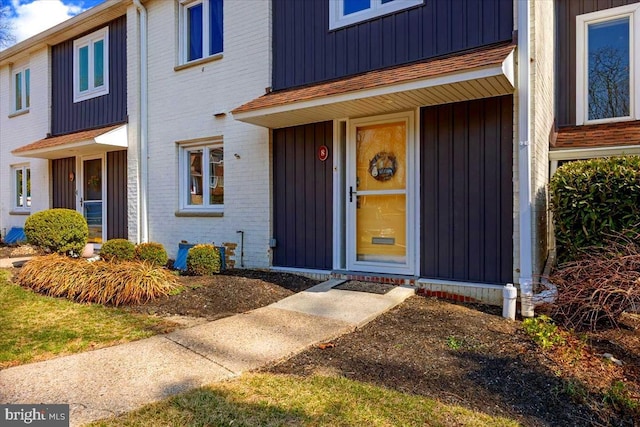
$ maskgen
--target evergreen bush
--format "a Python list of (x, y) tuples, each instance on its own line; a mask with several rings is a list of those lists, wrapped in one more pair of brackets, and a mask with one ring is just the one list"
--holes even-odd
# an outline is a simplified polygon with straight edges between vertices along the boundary
[(135, 245), (126, 239), (110, 239), (102, 245), (99, 253), (100, 257), (106, 261), (132, 261), (135, 257)]
[(85, 219), (82, 214), (74, 210), (66, 209), (49, 209), (32, 214), (26, 220), (24, 228), (25, 235), (29, 243), (39, 247), (46, 251), (75, 256), (79, 256), (83, 251), (88, 239), (88, 227)]
[(160, 266), (164, 266), (167, 264), (168, 258), (167, 252), (162, 244), (151, 242), (146, 243), (142, 243), (138, 244), (135, 248), (135, 256), (137, 260), (149, 262), (154, 265)]
[(602, 247), (615, 233), (628, 232), (637, 234), (640, 230), (640, 156), (621, 156), (572, 162), (562, 165), (550, 180), (550, 207), (553, 213), (558, 261), (563, 262), (577, 259), (582, 249), (593, 246)]
[(198, 244), (188, 250), (186, 263), (187, 265), (187, 274), (199, 276), (210, 275), (221, 272), (220, 271), (221, 260), (219, 250), (214, 245), (206, 244)]

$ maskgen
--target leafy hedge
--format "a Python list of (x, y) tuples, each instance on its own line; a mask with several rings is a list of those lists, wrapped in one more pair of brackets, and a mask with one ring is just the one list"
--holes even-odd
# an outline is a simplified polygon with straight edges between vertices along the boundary
[(604, 246), (611, 236), (623, 232), (638, 233), (640, 229), (640, 156), (621, 156), (615, 157), (577, 161), (561, 165), (550, 181), (551, 209), (553, 213), (558, 261), (563, 262), (577, 259), (582, 249), (592, 246)]
[(88, 227), (85, 219), (82, 214), (74, 210), (66, 209), (50, 209), (37, 212), (28, 217), (25, 222), (24, 231), (29, 243), (39, 247), (49, 252), (78, 256), (82, 253), (88, 239)]

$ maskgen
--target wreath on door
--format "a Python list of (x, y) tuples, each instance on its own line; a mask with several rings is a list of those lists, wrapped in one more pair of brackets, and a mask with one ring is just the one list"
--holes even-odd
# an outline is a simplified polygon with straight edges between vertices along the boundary
[(395, 175), (397, 168), (397, 159), (393, 153), (385, 152), (378, 152), (370, 161), (369, 166), (369, 174), (375, 179), (379, 181), (386, 181), (391, 179)]

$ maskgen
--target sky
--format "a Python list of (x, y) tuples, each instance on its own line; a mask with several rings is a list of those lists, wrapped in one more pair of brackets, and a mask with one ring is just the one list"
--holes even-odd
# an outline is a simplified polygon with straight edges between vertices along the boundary
[(74, 16), (91, 7), (103, 2), (105, 0), (0, 0), (0, 5), (9, 7), (11, 11), (11, 22), (13, 26), (13, 32), (17, 43), (58, 24)]

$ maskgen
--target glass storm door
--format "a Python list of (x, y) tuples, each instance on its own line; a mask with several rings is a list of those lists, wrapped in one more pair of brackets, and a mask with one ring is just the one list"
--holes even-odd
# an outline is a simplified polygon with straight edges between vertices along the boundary
[(105, 229), (104, 225), (103, 194), (104, 185), (103, 172), (103, 158), (82, 159), (82, 176), (80, 204), (80, 209), (87, 221), (89, 232), (88, 243), (102, 244)]
[(410, 121), (406, 116), (400, 119), (376, 123), (370, 121), (354, 120), (350, 127), (350, 132), (347, 189), (348, 204), (347, 227), (347, 266), (349, 270), (402, 274), (413, 274), (409, 226), (409, 187), (411, 168), (408, 147)]

